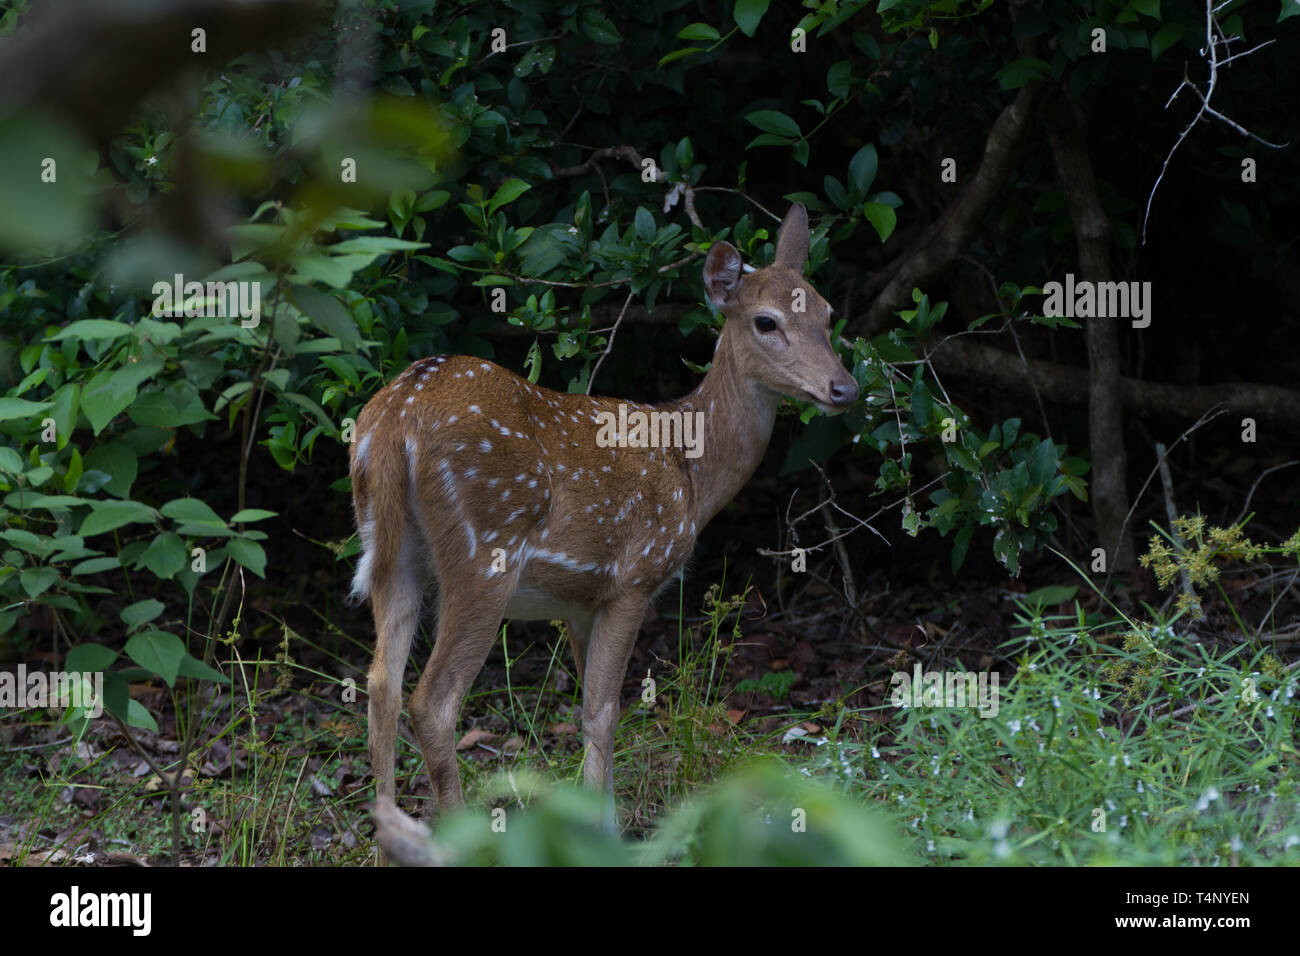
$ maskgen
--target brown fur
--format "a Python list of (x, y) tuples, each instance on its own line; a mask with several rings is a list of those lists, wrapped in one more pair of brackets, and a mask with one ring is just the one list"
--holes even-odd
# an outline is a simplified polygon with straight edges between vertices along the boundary
[[(628, 659), (647, 604), (689, 558), (698, 532), (744, 485), (764, 454), (781, 394), (810, 399), (831, 410), (848, 406), (858, 391), (828, 343), (830, 307), (800, 275), (808, 247), (807, 212), (796, 204), (783, 225), (773, 266), (743, 276), (737, 251), (725, 242), (712, 246), (705, 265), (705, 289), (726, 318), (710, 373), (690, 396), (658, 406), (559, 393), (533, 385), (495, 364), (463, 356), (429, 358), (415, 363), (370, 400), (360, 415), (350, 457), (355, 509), (364, 549), (353, 596), (371, 598), (378, 640), (368, 682), (371, 762), (380, 797), (394, 795), (393, 759), (403, 673), (429, 576), (439, 580), (436, 647), (410, 702), (412, 718), (440, 809), (464, 803), (453, 746), (459, 706), (498, 633), (502, 618), (565, 618), (583, 692), (584, 772), (588, 784), (612, 791), (613, 738)], [(691, 458), (684, 447), (600, 447), (600, 413), (618, 415), (620, 404), (632, 411), (702, 414), (702, 454)], [(761, 333), (753, 320), (762, 312), (777, 327)], [(605, 824), (614, 825), (612, 799)]]

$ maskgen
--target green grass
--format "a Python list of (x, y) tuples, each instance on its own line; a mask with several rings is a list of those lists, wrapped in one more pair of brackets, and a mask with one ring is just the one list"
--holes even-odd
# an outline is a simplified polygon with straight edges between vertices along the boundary
[[(569, 839), (585, 825), (591, 802), (565, 788), (581, 781), (580, 737), (556, 726), (579, 724), (580, 691), (557, 680), (569, 653), (559, 630), (550, 638), (540, 681), (537, 651), (505, 631), (506, 685), (471, 693), (459, 729), (482, 726), (498, 734), (491, 744), (460, 755), (469, 808), (438, 831), (457, 859), (469, 862), (880, 862), (899, 859), (935, 865), (1018, 864), (1246, 865), (1300, 862), (1296, 667), (1282, 665), (1265, 642), (1199, 639), (1189, 617), (1132, 617), (1047, 614), (1025, 603), (1002, 649), (1012, 674), (1000, 684), (997, 716), (941, 707), (848, 707), (862, 688), (845, 686), (841, 698), (812, 713), (789, 706), (774, 717), (733, 722), (726, 693), (732, 642), (740, 638), (741, 595), (723, 599), (722, 584), (712, 588), (693, 627), (678, 609), (676, 660), (655, 662), (636, 702), (625, 708), (616, 743), (615, 781), (626, 834), (622, 844)], [(231, 652), (223, 668), (234, 680), (202, 713), (183, 811), (185, 856), (190, 860), (235, 865), (357, 864), (373, 861), (363, 686), (347, 701), (336, 678), (297, 665), (289, 653), (307, 642), (287, 629), (277, 661), (241, 660)], [(78, 847), (93, 829), (107, 847), (165, 859), (170, 849), (170, 805), (152, 772), (136, 778), (112, 766), (109, 753), (89, 753), (46, 769), (35, 786), (21, 759), (0, 764), (7, 813), (29, 825), (16, 855)], [(426, 787), (411, 789), (424, 770), (417, 748), (403, 738), (398, 747), (399, 803), (420, 816), (432, 810)], [(63, 801), (68, 787), (103, 788), (94, 814)], [(504, 807), (513, 835), (507, 846), (488, 825)], [(835, 843), (855, 828), (875, 834), (869, 846)], [(193, 708), (199, 687), (173, 693), (172, 707)], [(813, 808), (802, 831), (785, 824), (802, 804)], [(891, 675), (874, 666), (862, 679), (886, 687)], [(784, 701), (790, 686), (761, 687), (757, 687)], [(786, 732), (801, 724), (817, 727), (799, 738)], [(37, 831), (64, 833), (54, 847)], [(229, 770), (211, 765), (231, 753)], [(961, 665), (926, 661), (927, 670)], [(911, 672), (902, 654), (892, 666)]]

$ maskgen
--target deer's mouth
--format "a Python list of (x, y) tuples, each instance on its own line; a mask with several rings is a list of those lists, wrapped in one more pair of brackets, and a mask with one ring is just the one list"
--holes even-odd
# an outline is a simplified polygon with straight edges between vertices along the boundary
[(828, 414), (837, 414), (846, 410), (853, 404), (853, 400), (838, 404), (834, 403), (827, 397), (820, 397), (806, 390), (803, 393), (806, 399), (817, 407), (822, 412)]

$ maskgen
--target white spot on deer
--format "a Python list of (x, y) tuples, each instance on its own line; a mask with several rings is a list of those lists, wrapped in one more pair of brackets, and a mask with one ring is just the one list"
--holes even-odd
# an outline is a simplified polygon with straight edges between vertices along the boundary
[(360, 467), (364, 468), (367, 463), (368, 459), (369, 450), (373, 432), (369, 432), (362, 437), (357, 446), (356, 459)]
[(479, 449), (484, 454), (491, 452), (492, 448), (491, 442), (483, 438), (479, 443)]
[(476, 404), (471, 404), (469, 407), (469, 411), (475, 414), (481, 414), (481, 408)]

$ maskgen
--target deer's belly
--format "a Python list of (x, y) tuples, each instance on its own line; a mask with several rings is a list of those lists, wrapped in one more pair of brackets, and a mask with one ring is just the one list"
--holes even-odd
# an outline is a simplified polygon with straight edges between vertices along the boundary
[(541, 620), (564, 619), (590, 616), (590, 611), (579, 604), (559, 594), (535, 585), (521, 584), (514, 592), (506, 606), (504, 616), (512, 620)]

